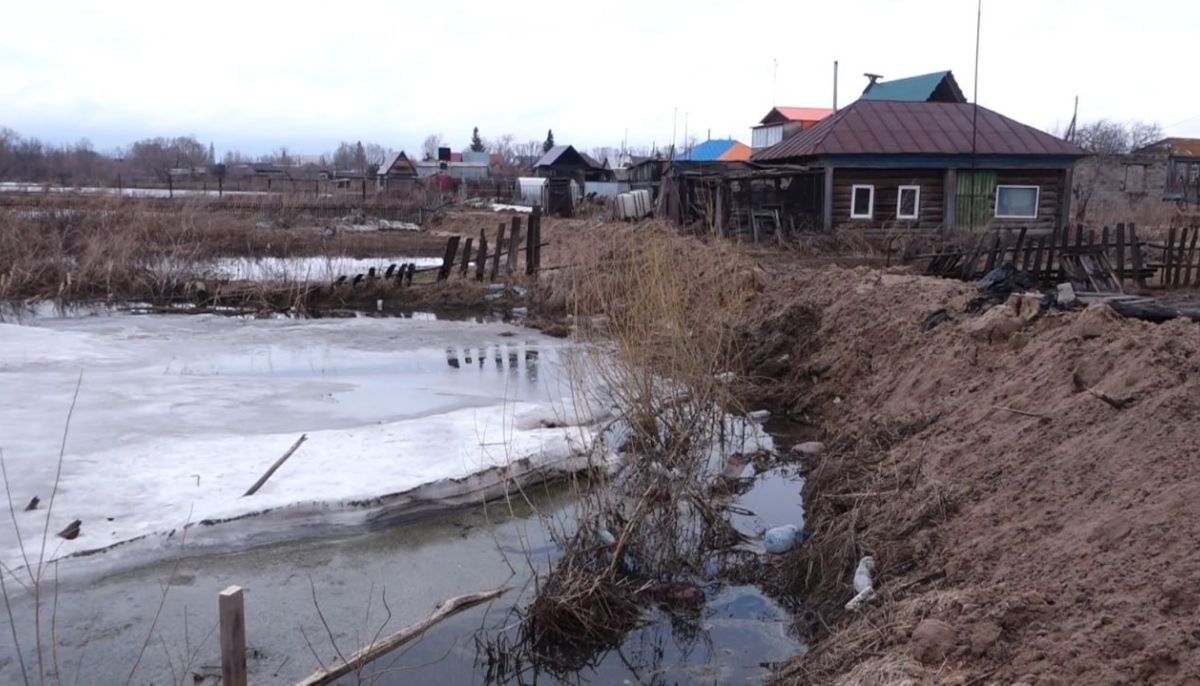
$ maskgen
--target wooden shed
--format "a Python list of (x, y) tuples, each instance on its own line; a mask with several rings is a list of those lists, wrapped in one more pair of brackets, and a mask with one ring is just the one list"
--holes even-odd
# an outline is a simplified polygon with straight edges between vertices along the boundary
[(759, 165), (801, 165), (822, 172), (821, 226), (826, 230), (842, 227), (869, 229), (940, 229), (1022, 227), (1049, 230), (1068, 223), (1072, 166), (1086, 154), (1081, 148), (983, 107), (957, 102), (859, 100), (809, 129), (753, 155), (752, 161)]

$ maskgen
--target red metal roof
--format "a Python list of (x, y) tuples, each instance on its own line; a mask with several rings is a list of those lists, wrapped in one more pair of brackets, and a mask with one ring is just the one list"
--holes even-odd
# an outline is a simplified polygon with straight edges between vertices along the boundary
[[(833, 110), (829, 108), (799, 107), (786, 107), (780, 106), (774, 108), (762, 119), (760, 123), (768, 123), (768, 120), (775, 121), (780, 119), (788, 121), (818, 122), (833, 114)], [(776, 114), (780, 115), (780, 117), (772, 117)]]
[(1079, 147), (983, 107), (979, 107), (974, 150), (972, 144), (974, 105), (962, 103), (873, 101), (859, 100), (812, 127), (754, 155), (753, 161), (770, 161), (809, 157), (845, 155), (970, 155), (1018, 155), (1083, 156), (1087, 154)]

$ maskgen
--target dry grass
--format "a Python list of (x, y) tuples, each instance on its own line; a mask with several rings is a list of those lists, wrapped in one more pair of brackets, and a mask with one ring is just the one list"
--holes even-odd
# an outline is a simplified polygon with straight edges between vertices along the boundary
[(362, 219), (349, 216), (333, 222), (273, 215), (269, 217), (225, 211), (205, 200), (177, 200), (167, 206), (160, 202), (106, 197), (82, 198), (39, 197), (25, 200), (19, 207), (0, 208), (0, 300), (38, 299), (75, 300), (143, 300), (160, 303), (184, 294), (189, 281), (203, 277), (205, 261), (224, 256), (255, 257), (440, 255), (446, 238), (422, 232), (340, 231), (337, 226)]
[(761, 274), (750, 262), (723, 243), (708, 245), (680, 236), (666, 224), (651, 222), (634, 225), (580, 225), (556, 258), (575, 266), (545, 275), (540, 285), (539, 301), (571, 312), (579, 345), (572, 361), (573, 390), (580, 404), (612, 410), (612, 439), (623, 461), (615, 473), (600, 472), (579, 486), (574, 531), (558, 528), (556, 538), (563, 554), (552, 570), (537, 577), (534, 601), (525, 612), (519, 645), (488, 651), (498, 661), (519, 662), (510, 656), (524, 649), (538, 659), (562, 666), (567, 658), (611, 645), (638, 622), (643, 607), (700, 577), (707, 554), (730, 541), (727, 519), (713, 498), (712, 485), (727, 456), (743, 449), (728, 413), (742, 412), (726, 372), (739, 369), (743, 339), (736, 332), (746, 304), (761, 288)]

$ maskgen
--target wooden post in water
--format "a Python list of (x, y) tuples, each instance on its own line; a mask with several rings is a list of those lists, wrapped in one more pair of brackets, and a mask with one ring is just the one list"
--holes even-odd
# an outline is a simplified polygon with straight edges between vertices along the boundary
[(500, 258), (503, 251), (505, 235), (505, 222), (500, 222), (498, 228), (490, 275), (490, 280), (495, 281), (499, 273)]
[(488, 253), (488, 245), (483, 228), (480, 230), (479, 247), (476, 259), (476, 266), (475, 281), (482, 281), (484, 276)]
[(516, 272), (520, 248), (521, 228), (521, 222), (520, 217), (512, 217), (511, 232), (509, 242), (509, 252), (507, 257), (506, 272), (509, 276)]
[(247, 674), (245, 640), (245, 622), (243, 590), (240, 586), (230, 586), (219, 593), (219, 624), (221, 659), (221, 685), (226, 686), (247, 686)]
[(438, 272), (436, 281), (445, 281), (449, 276), (452, 270), (458, 247), (460, 240), (460, 236), (452, 236), (448, 239), (444, 255), (443, 262)]
[(473, 237), (467, 237), (464, 244), (464, 248), (462, 253), (461, 268), (460, 275), (465, 278), (467, 276), (472, 253), (473, 241)]

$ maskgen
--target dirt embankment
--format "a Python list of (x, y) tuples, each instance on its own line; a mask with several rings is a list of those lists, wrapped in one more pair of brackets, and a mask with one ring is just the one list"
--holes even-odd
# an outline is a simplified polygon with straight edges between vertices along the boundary
[[(811, 601), (803, 623), (814, 638), (811, 652), (782, 669), (778, 678), (787, 683), (1018, 683), (1035, 684), (1200, 683), (1200, 442), (1194, 424), (1200, 412), (1200, 326), (1181, 321), (1158, 325), (1117, 318), (1103, 305), (1072, 313), (1004, 309), (981, 315), (962, 314), (973, 289), (967, 284), (867, 270), (828, 269), (776, 274), (753, 306), (766, 323), (771, 312), (808, 311), (814, 331), (798, 349), (776, 356), (777, 407), (805, 414), (825, 427), (827, 450), (807, 464), (810, 542), (775, 567), (782, 581)], [(846, 611), (855, 565), (863, 555), (875, 556), (877, 599), (858, 612)], [(946, 307), (953, 318), (924, 333), (921, 326), (929, 311)]]

